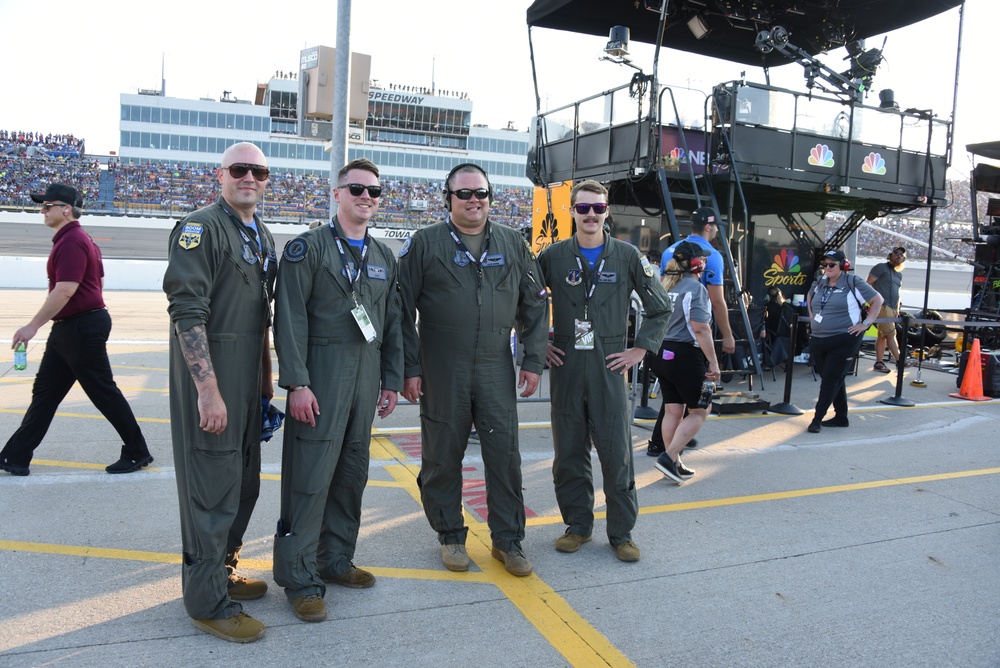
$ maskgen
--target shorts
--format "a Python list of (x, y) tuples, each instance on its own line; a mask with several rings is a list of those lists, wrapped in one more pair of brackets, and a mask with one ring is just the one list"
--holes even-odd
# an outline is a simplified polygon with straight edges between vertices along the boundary
[[(879, 334), (883, 336), (895, 336), (896, 328), (896, 323), (892, 322), (880, 322), (876, 325)], [(887, 318), (892, 319), (899, 317), (897, 312), (892, 308), (883, 304), (878, 315), (879, 319)]]
[[(660, 382), (664, 404), (682, 404), (692, 409), (697, 409), (700, 398), (702, 385), (706, 379), (705, 375), (709, 368), (708, 362), (702, 351), (691, 343), (664, 341), (656, 354), (647, 356), (650, 370), (656, 375)], [(663, 360), (664, 349), (674, 353), (673, 359)]]

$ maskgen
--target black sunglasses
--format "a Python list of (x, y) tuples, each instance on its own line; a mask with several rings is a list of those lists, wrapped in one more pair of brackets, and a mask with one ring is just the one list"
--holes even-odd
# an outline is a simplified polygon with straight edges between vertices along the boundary
[(821, 266), (825, 268), (826, 268), (836, 267), (840, 265), (837, 263), (821, 263)]
[(266, 181), (269, 177), (269, 169), (263, 166), (245, 163), (235, 163), (225, 168), (233, 179), (241, 179), (245, 177), (248, 172), (252, 173), (254, 179), (261, 182)]
[(450, 192), (460, 200), (470, 200), (473, 195), (479, 200), (485, 200), (489, 198), (489, 190), (484, 188), (480, 188), (476, 189), (461, 189)]
[(608, 204), (604, 203), (580, 203), (573, 205), (573, 207), (577, 214), (585, 215), (592, 209), (594, 213), (600, 215), (605, 213), (608, 209)]
[(370, 185), (366, 186), (361, 184), (353, 183), (349, 184), (341, 185), (337, 188), (347, 188), (352, 196), (361, 196), (366, 190), (371, 198), (376, 199), (380, 197), (382, 193), (382, 187), (378, 185)]

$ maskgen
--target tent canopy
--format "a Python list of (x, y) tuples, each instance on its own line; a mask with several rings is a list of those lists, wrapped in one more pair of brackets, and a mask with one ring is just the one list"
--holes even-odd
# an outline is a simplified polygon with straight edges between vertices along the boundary
[[(789, 63), (788, 59), (776, 51), (763, 55), (754, 46), (758, 32), (781, 25), (790, 32), (790, 42), (813, 55), (841, 46), (846, 43), (885, 33), (920, 21), (961, 5), (963, 0), (754, 0), (669, 0), (663, 46), (754, 66), (769, 67)], [(653, 44), (657, 36), (660, 0), (535, 0), (527, 11), (527, 25), (606, 37), (614, 25), (629, 27), (631, 40)], [(697, 16), (711, 29), (702, 39), (697, 39), (687, 24)], [(656, 11), (646, 10), (646, 5), (655, 5)]]

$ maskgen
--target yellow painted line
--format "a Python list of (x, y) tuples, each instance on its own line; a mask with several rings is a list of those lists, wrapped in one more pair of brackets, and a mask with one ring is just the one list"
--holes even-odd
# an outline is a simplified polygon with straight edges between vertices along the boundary
[[(66, 468), (72, 468), (104, 471), (107, 465), (101, 464), (64, 461), (57, 460), (33, 459), (30, 466), (46, 466)], [(145, 467), (141, 470), (146, 471), (157, 472), (161, 470), (157, 467), (153, 467)]]
[(752, 495), (646, 507), (640, 508), (639, 514), (652, 514), (737, 505), (767, 501), (771, 501), (881, 488), (903, 485), (908, 485), (978, 476), (1000, 474), (1000, 467), (894, 479), (888, 479), (842, 485)]
[(372, 436), (370, 447), (371, 458), (378, 460), (387, 460), (404, 461), (410, 458), (405, 453), (388, 438), (384, 436)]
[[(180, 554), (83, 546), (71, 546), (43, 543), (0, 540), (0, 550), (8, 551), (88, 557), (132, 561), (138, 561), (171, 564), (181, 564)], [(482, 573), (471, 572), (465, 573), (422, 569), (362, 566), (378, 577), (432, 581), (447, 581), (468, 583), (491, 584), (492, 580)], [(239, 563), (241, 568), (259, 571), (273, 571), (273, 561), (264, 559), (241, 559)]]
[[(92, 419), (98, 419), (102, 420), (106, 419), (103, 415), (99, 414), (94, 415), (90, 414), (85, 414), (57, 412), (55, 417)], [(168, 418), (158, 418), (136, 417), (137, 422), (159, 423), (166, 424), (170, 422)], [(15, 414), (23, 415), (27, 410), (0, 408), (0, 413)]]
[(177, 564), (181, 564), (181, 555), (172, 553), (152, 552), (83, 546), (72, 546), (41, 543), (0, 540), (0, 550), (87, 557)]
[[(474, 519), (466, 509), (465, 516), (470, 535), (476, 540), (467, 540), (466, 546), (471, 560), (484, 572), (490, 582), (499, 589), (550, 644), (573, 666), (630, 666), (634, 665), (624, 655), (536, 574), (521, 578), (509, 575), (501, 563), (491, 556), (492, 542), (487, 525)], [(421, 499), (415, 480), (420, 468), (412, 465), (386, 466), (389, 472), (410, 494), (419, 505)]]

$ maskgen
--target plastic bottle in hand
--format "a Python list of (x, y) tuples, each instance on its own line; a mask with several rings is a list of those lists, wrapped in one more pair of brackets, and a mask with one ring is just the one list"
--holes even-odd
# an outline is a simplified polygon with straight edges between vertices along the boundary
[(15, 370), (22, 371), (26, 369), (27, 365), (27, 356), (25, 343), (21, 341), (15, 349), (14, 358), (14, 366)]

